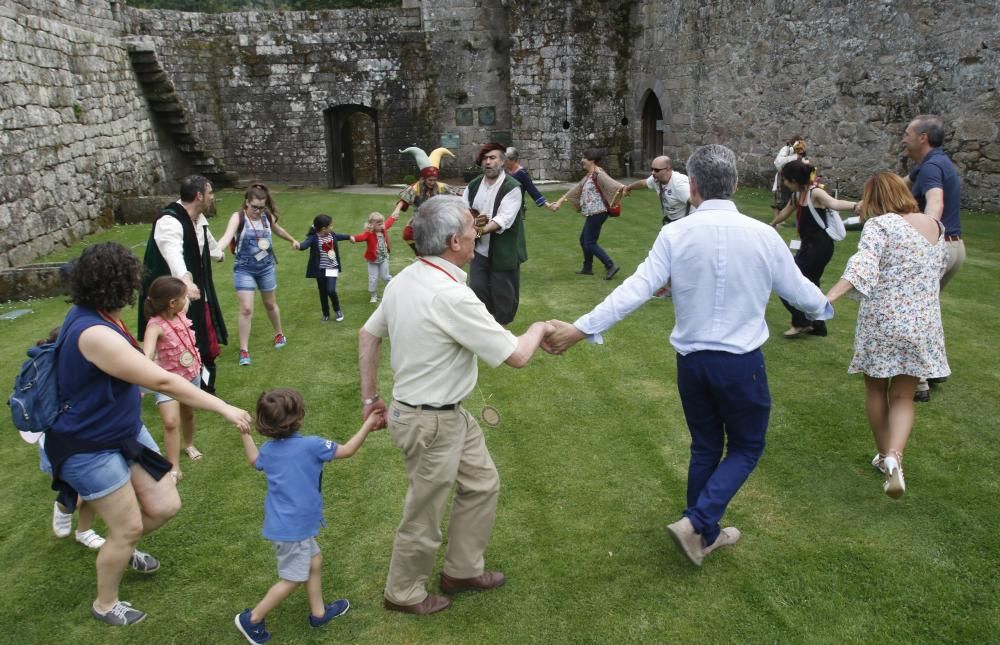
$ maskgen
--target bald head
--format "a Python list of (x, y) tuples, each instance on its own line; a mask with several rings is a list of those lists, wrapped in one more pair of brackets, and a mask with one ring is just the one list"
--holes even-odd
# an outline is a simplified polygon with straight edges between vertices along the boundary
[(672, 164), (671, 159), (667, 156), (658, 156), (652, 160), (650, 170), (654, 181), (661, 184), (665, 184), (670, 181), (672, 173)]

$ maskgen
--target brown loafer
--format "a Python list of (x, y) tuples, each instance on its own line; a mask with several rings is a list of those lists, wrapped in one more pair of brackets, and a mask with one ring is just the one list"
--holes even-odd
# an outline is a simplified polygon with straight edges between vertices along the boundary
[(493, 589), (502, 586), (506, 581), (505, 575), (501, 572), (497, 571), (488, 571), (476, 577), (464, 579), (453, 578), (442, 572), (440, 576), (440, 584), (442, 592), (448, 594), (454, 594), (466, 591), (484, 591)]
[(414, 605), (398, 605), (384, 598), (384, 609), (417, 615), (428, 615), (448, 609), (452, 604), (449, 598), (429, 594), (421, 602)]

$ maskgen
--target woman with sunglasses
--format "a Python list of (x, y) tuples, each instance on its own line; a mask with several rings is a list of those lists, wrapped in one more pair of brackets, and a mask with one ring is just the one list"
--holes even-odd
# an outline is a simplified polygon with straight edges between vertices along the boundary
[(276, 257), (273, 245), (273, 235), (283, 238), (296, 248), (296, 240), (278, 224), (278, 217), (269, 191), (261, 184), (254, 184), (246, 193), (243, 207), (232, 215), (225, 231), (218, 241), (221, 247), (228, 245), (234, 254), (234, 284), (240, 306), (238, 329), (240, 353), (239, 366), (251, 365), (248, 340), (250, 333), (254, 302), (254, 292), (259, 290), (264, 307), (275, 332), (273, 345), (276, 350), (284, 347), (287, 341), (281, 326), (280, 311), (275, 299), (276, 281)]

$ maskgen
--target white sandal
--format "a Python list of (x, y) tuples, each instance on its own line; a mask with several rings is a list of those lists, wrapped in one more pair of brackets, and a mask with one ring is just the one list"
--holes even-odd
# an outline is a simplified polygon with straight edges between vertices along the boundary
[(901, 465), (901, 455), (894, 451), (891, 455), (886, 455), (883, 462), (886, 477), (883, 486), (884, 493), (895, 500), (902, 497), (905, 492), (905, 482)]
[(106, 541), (103, 537), (96, 533), (93, 529), (90, 529), (82, 532), (77, 531), (75, 534), (76, 541), (90, 549), (97, 550), (101, 548)]

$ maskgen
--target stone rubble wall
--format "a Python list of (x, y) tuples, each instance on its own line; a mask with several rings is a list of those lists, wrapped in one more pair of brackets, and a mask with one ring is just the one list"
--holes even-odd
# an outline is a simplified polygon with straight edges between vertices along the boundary
[(164, 179), (159, 151), (145, 103), (132, 72), (126, 50), (112, 33), (114, 22), (109, 2), (100, 0), (34, 1), (0, 5), (0, 228), (6, 232), (0, 239), (0, 268), (22, 265), (63, 245), (68, 245), (110, 221), (116, 195), (147, 192)]
[(947, 133), (944, 148), (956, 163), (961, 177), (963, 206), (1000, 212), (1000, 4), (995, 0), (969, 0), (947, 4), (925, 0), (843, 0), (814, 3), (780, 3), (773, 0), (718, 0), (703, 6), (657, 0), (641, 2), (635, 23), (642, 27), (631, 52), (629, 102), (634, 119), (633, 141), (638, 141), (642, 99), (648, 89), (659, 97), (667, 127), (664, 139), (665, 152), (681, 162), (698, 145), (717, 141), (734, 149), (740, 161), (741, 183), (770, 187), (774, 176), (773, 159), (786, 138), (802, 133), (809, 141), (809, 155), (829, 184), (849, 196), (858, 196), (865, 179), (878, 169), (902, 170), (900, 138), (912, 116), (932, 112), (944, 117)]
[[(445, 2), (421, 2), (421, 19), (428, 51), (420, 66), (431, 81), (426, 103), (429, 118), (436, 126), (427, 138), (415, 140), (415, 144), (429, 152), (440, 145), (442, 135), (452, 135), (458, 139), (459, 145), (448, 147), (455, 155), (455, 159), (444, 157), (442, 176), (453, 177), (472, 170), (481, 143), (496, 141), (510, 146), (512, 140), (509, 49), (510, 29), (507, 11), (499, 0), (449, 0)], [(459, 109), (472, 114), (471, 123), (459, 123)], [(410, 157), (408, 173), (416, 175), (416, 166)], [(491, 113), (494, 121), (483, 120), (487, 113)]]
[(680, 165), (697, 145), (720, 141), (737, 151), (743, 185), (771, 186), (774, 155), (787, 136), (803, 133), (828, 185), (856, 197), (865, 178), (878, 168), (903, 169), (899, 139), (908, 120), (918, 113), (941, 113), (949, 130), (944, 148), (961, 170), (964, 206), (1000, 211), (1000, 7), (997, 0), (940, 3), (929, 0), (834, 0), (798, 5), (768, 0), (718, 0), (689, 4), (660, 0), (535, 0), (409, 0), (404, 7), (313, 12), (248, 12), (214, 15), (132, 9), (118, 0), (7, 0), (0, 7), (0, 223), (8, 232), (0, 242), (0, 268), (26, 263), (109, 222), (121, 196), (156, 194), (186, 169), (170, 133), (152, 121), (123, 40), (150, 37), (192, 123), (200, 146), (245, 177), (327, 184), (330, 171), (326, 109), (352, 104), (377, 110), (383, 181), (389, 183), (417, 173), (413, 159), (398, 152), (411, 144), (430, 151), (448, 137), (458, 159), (445, 159), (446, 177), (467, 170), (480, 143), (494, 139), (520, 147), (524, 163), (538, 179), (577, 179), (579, 152), (592, 145), (609, 149), (604, 165), (613, 175), (624, 175), (624, 154), (638, 160), (644, 98), (652, 92), (664, 113), (664, 148)]
[(579, 158), (586, 147), (602, 147), (609, 153), (601, 165), (614, 176), (624, 175), (623, 154), (631, 148), (628, 128), (622, 120), (634, 118), (626, 104), (628, 85), (628, 57), (632, 46), (628, 21), (633, 2), (589, 0), (571, 2), (544, 0), (540, 2), (508, 3), (508, 10), (511, 14), (510, 85), (514, 142), (521, 152), (521, 158), (535, 178), (567, 180), (582, 177)]
[(412, 160), (397, 153), (416, 138), (426, 140), (435, 129), (428, 115), (428, 100), (434, 82), (423, 77), (426, 50), (418, 9), (371, 10), (363, 9), (310, 12), (246, 12), (210, 15), (165, 11), (127, 9), (128, 32), (133, 35), (154, 39), (158, 56), (194, 122), (194, 131), (208, 152), (245, 176), (326, 184), (329, 170), (327, 126), (324, 111), (338, 105), (358, 105), (376, 109), (385, 177), (389, 178), (415, 172)]

